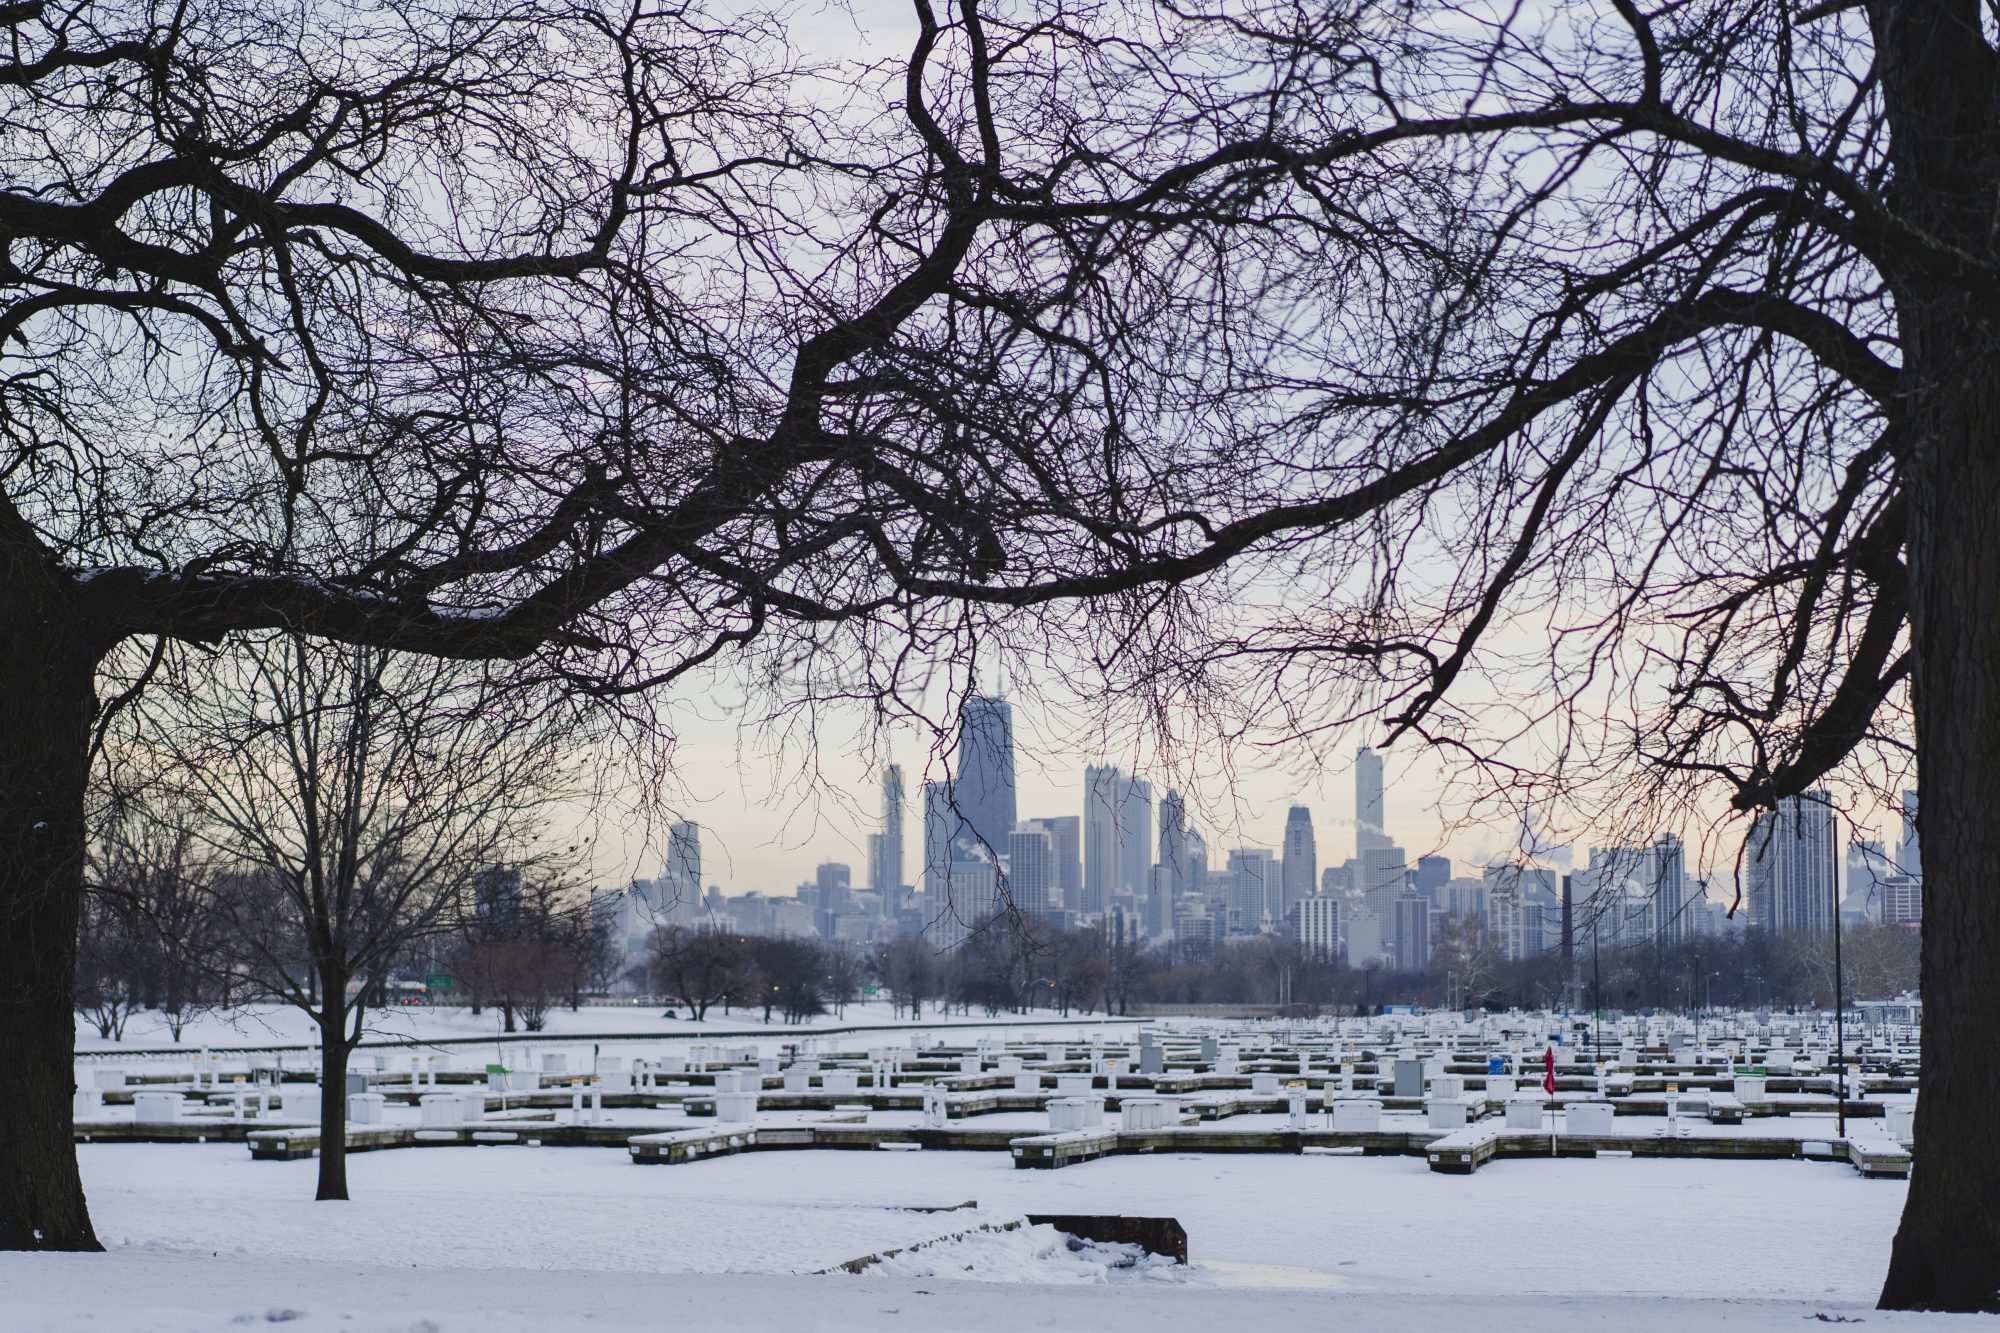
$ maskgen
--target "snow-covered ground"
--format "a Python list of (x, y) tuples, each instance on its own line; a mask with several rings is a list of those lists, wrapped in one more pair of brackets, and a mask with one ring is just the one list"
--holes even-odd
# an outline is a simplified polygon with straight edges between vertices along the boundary
[[(1071, 1023), (1044, 1013), (1023, 1019), (927, 1014), (919, 1021), (897, 1016), (885, 1000), (849, 1004), (841, 1015), (824, 1014), (802, 1025), (763, 1024), (760, 1011), (712, 1009), (704, 1022), (665, 1018), (659, 1005), (589, 1005), (576, 1010), (552, 1009), (544, 1032), (502, 1035), (499, 1011), (490, 1008), (475, 1017), (468, 1008), (414, 1006), (369, 1010), (365, 1040), (450, 1041), (483, 1038), (561, 1047), (562, 1038), (605, 1037), (620, 1040), (659, 1036), (683, 1039), (769, 1040), (774, 1047), (794, 1033), (861, 1027), (923, 1030), (950, 1027), (974, 1036), (982, 1029), (1015, 1037), (1039, 1027), (1080, 1040), (1096, 1029), (1130, 1038), (1139, 1021), (1078, 1017)], [(259, 1005), (202, 1013), (191, 1019), (176, 1043), (158, 1011), (144, 1011), (131, 1018), (122, 1040), (105, 1040), (79, 1015), (76, 1046), (80, 1054), (179, 1048), (189, 1052), (308, 1044), (314, 1032), (303, 1012), (286, 1006)], [(906, 1039), (886, 1032), (872, 1038), (878, 1045)]]
[[(1872, 1327), (1945, 1327), (1957, 1321), (1877, 1315), (1871, 1309), (1904, 1189), (1828, 1163), (1660, 1160), (1499, 1161), (1468, 1178), (1432, 1174), (1420, 1159), (1217, 1155), (1114, 1158), (1053, 1172), (1014, 1170), (1005, 1154), (822, 1152), (754, 1154), (680, 1167), (635, 1168), (620, 1150), (509, 1147), (358, 1154), (350, 1160), (353, 1203), (312, 1203), (313, 1163), (252, 1163), (240, 1145), (88, 1145), (79, 1151), (106, 1257), (0, 1255), (0, 1328), (218, 1330), (274, 1320), (310, 1330), (747, 1328), (1172, 1329), (1221, 1321), (1421, 1330), (1476, 1327), (1575, 1329), (1799, 1328), (1814, 1315), (1868, 1320)], [(1024, 1230), (930, 1248), (868, 1276), (810, 1276), (841, 1261), (1032, 1213), (1168, 1214), (1186, 1225), (1195, 1264), (1185, 1271), (1104, 1270), (1099, 1256), (1075, 1256)], [(978, 1208), (937, 1214), (907, 1210), (969, 1201)]]

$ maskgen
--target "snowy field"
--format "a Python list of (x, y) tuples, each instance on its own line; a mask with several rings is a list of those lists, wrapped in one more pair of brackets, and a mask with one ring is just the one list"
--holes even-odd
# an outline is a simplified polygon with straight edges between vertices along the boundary
[[(1043, 1029), (1079, 1039), (1099, 1030), (1129, 1037), (1140, 1021), (1081, 1017), (1068, 1023), (1043, 1013), (1032, 1019), (998, 1021), (984, 1016), (944, 1016), (928, 1013), (920, 1020), (897, 1017), (885, 1001), (848, 1004), (843, 1015), (824, 1014), (803, 1025), (763, 1024), (760, 1011), (713, 1009), (704, 1021), (665, 1018), (659, 1005), (620, 1006), (600, 1005), (551, 1010), (545, 1032), (502, 1035), (499, 1011), (490, 1008), (475, 1016), (465, 1007), (396, 1007), (368, 1011), (365, 1040), (439, 1042), (483, 1038), (561, 1047), (563, 1038), (574, 1034), (618, 1040), (654, 1037), (755, 1040), (770, 1034), (774, 1046), (789, 1034), (860, 1027), (905, 1029), (913, 1033), (947, 1027), (971, 1037), (982, 1031), (1010, 1033)], [(193, 1016), (176, 1044), (159, 1012), (147, 1010), (132, 1016), (122, 1040), (105, 1040), (79, 1015), (76, 1038), (79, 1053), (113, 1055), (121, 1051), (181, 1049), (188, 1051), (303, 1046), (312, 1039), (313, 1029), (303, 1012), (284, 1006), (250, 1006)], [(900, 1039), (895, 1033), (876, 1034), (881, 1045)]]
[[(252, 1163), (240, 1145), (88, 1145), (79, 1151), (106, 1256), (0, 1256), (0, 1326), (9, 1329), (221, 1330), (277, 1322), (298, 1330), (829, 1329), (1198, 1329), (1220, 1319), (1392, 1329), (1798, 1329), (1814, 1317), (1864, 1319), (1873, 1327), (1997, 1327), (1994, 1320), (1879, 1315), (1870, 1309), (1904, 1190), (1830, 1163), (1630, 1160), (1498, 1161), (1470, 1178), (1432, 1174), (1420, 1159), (1274, 1156), (1119, 1157), (1053, 1172), (1014, 1170), (1005, 1154), (820, 1152), (749, 1155), (678, 1167), (635, 1168), (619, 1150), (506, 1147), (359, 1154), (350, 1160), (353, 1203), (311, 1203), (313, 1163)], [(1032, 1232), (990, 1234), (914, 1253), (867, 1275), (813, 1276), (816, 1269), (1032, 1212), (1169, 1214), (1186, 1225), (1194, 1263), (1189, 1269), (1111, 1269)], [(976, 1211), (910, 1212), (977, 1199)]]

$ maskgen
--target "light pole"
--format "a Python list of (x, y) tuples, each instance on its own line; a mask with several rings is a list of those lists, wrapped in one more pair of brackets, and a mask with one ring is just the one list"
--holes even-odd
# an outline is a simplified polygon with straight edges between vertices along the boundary
[(1840, 1136), (1845, 1137), (1846, 1097), (1844, 1029), (1844, 994), (1842, 968), (1842, 930), (1838, 880), (1837, 817), (1832, 810), (1829, 796), (1829, 840), (1830, 892), (1832, 897), (1835, 976), (1836, 1063), (1837, 1126)]

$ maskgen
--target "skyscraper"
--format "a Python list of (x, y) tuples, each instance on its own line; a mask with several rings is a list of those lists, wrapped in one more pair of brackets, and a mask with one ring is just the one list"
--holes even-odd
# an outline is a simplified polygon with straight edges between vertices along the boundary
[(1413, 888), (1407, 888), (1395, 899), (1395, 928), (1394, 947), (1395, 967), (1400, 971), (1420, 973), (1428, 969), (1430, 957), (1431, 901)]
[(1149, 934), (1160, 935), (1172, 932), (1176, 912), (1192, 890), (1188, 858), (1187, 831), (1184, 801), (1177, 792), (1169, 790), (1159, 803), (1158, 861), (1155, 869), (1147, 923)]
[(671, 915), (678, 913), (692, 913), (699, 909), (703, 868), (698, 824), (690, 821), (677, 821), (670, 828), (665, 872), (663, 876), (661, 908)]
[(1126, 892), (1143, 899), (1149, 889), (1151, 853), (1151, 785), (1126, 775), (1116, 767), (1088, 766), (1085, 771), (1085, 811), (1083, 817), (1083, 878), (1080, 910), (1087, 914), (1102, 914), (1113, 896)]
[(1158, 864), (1163, 871), (1170, 895), (1177, 900), (1191, 890), (1187, 855), (1187, 827), (1184, 801), (1177, 791), (1169, 790), (1159, 803), (1158, 844)]
[(1119, 823), (1121, 888), (1143, 901), (1150, 889), (1153, 848), (1153, 813), (1152, 790), (1148, 782), (1133, 777), (1125, 786)]
[(1443, 855), (1428, 855), (1418, 858), (1412, 877), (1413, 886), (1432, 900), (1434, 907), (1442, 907), (1442, 895), (1446, 886), (1452, 878), (1452, 861)]
[(1752, 826), (1744, 853), (1752, 922), (1768, 930), (1818, 933), (1830, 930), (1835, 906), (1835, 874), (1834, 813), (1828, 791), (1816, 789), (1779, 801), (1777, 811), (1761, 813)]
[(1919, 792), (1908, 789), (1902, 793), (1901, 816), (1901, 840), (1897, 854), (1897, 868), (1902, 874), (1913, 877), (1922, 877), (1919, 823)]
[(948, 889), (958, 817), (953, 809), (950, 784), (943, 782), (925, 782), (923, 786), (924, 834), (923, 889), (934, 903), (941, 900)]
[(1385, 801), (1382, 760), (1379, 752), (1365, 745), (1357, 751), (1355, 771), (1356, 797), (1355, 816), (1357, 859), (1365, 862), (1368, 851), (1389, 846), (1390, 840), (1385, 827)]
[(850, 866), (830, 861), (818, 865), (815, 875), (816, 918), (819, 934), (824, 938), (834, 938), (837, 920), (846, 910), (851, 882)]
[(1284, 919), (1279, 903), (1281, 892), (1276, 861), (1271, 850), (1260, 848), (1238, 848), (1228, 854), (1226, 868), (1230, 884), (1230, 925), (1234, 930), (1248, 934), (1257, 934), (1268, 924), (1276, 924)]
[(985, 856), (964, 858), (997, 860), (1007, 851), (1008, 839), (1017, 824), (1015, 770), (1011, 707), (1004, 699), (976, 696), (966, 699), (959, 716), (959, 734), (952, 782), (956, 806), (962, 821), (958, 834), (962, 853), (969, 847), (982, 847)]
[(1049, 910), (1078, 911), (1082, 876), (1081, 865), (1081, 819), (1076, 816), (1056, 816), (1025, 820), (1021, 827), (1037, 829), (1050, 838)]
[(1278, 914), (1281, 920), (1286, 917), (1292, 904), (1313, 894), (1318, 886), (1318, 869), (1314, 829), (1308, 807), (1295, 805), (1289, 808), (1282, 844), (1281, 893)]
[(1859, 922), (1882, 919), (1881, 885), (1887, 878), (1900, 872), (1888, 856), (1882, 842), (1874, 839), (1855, 839), (1848, 842), (1846, 854), (1846, 888), (1842, 903), (1843, 919)]
[(1653, 915), (1656, 943), (1663, 950), (1686, 939), (1690, 928), (1686, 917), (1687, 885), (1684, 847), (1679, 836), (1664, 831), (1658, 835), (1652, 847), (1651, 870), (1653, 889)]
[(885, 767), (881, 786), (882, 808), (882, 830), (877, 841), (871, 841), (870, 885), (880, 896), (880, 909), (883, 915), (894, 916), (903, 882), (904, 854), (904, 791), (902, 766), (892, 763)]
[(1008, 837), (1009, 854), (1005, 888), (1014, 908), (1029, 917), (1044, 918), (1052, 908), (1052, 873), (1055, 856), (1054, 843), (1043, 822), (1030, 820), (1023, 823)]

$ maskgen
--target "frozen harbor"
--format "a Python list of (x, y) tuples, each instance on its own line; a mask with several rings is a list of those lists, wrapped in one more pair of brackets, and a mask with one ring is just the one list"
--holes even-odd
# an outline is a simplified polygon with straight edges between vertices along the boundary
[[(1388, 1318), (1410, 1329), (1463, 1325), (1661, 1328), (1796, 1328), (1814, 1313), (1884, 1322), (1871, 1305), (1904, 1189), (1810, 1163), (1605, 1160), (1496, 1164), (1473, 1178), (1441, 1177), (1409, 1158), (1206, 1156), (1171, 1162), (1128, 1156), (1064, 1172), (1021, 1172), (997, 1153), (755, 1153), (689, 1170), (632, 1171), (619, 1151), (497, 1147), (461, 1152), (374, 1154), (354, 1158), (352, 1203), (313, 1204), (310, 1162), (252, 1163), (238, 1145), (115, 1145), (79, 1150), (108, 1257), (0, 1255), (0, 1283), (27, 1328), (225, 1329), (294, 1310), (300, 1329), (653, 1328), (668, 1310), (685, 1326), (861, 1328), (894, 1318), (903, 1327), (1162, 1327), (1211, 1317)], [(1029, 1263), (1005, 1240), (964, 1256), (1009, 1280), (1003, 1289), (973, 1273), (811, 1276), (836, 1262), (1034, 1212), (1170, 1214), (1187, 1226), (1193, 1263), (1170, 1274), (1079, 1274), (1074, 1263)], [(911, 1212), (973, 1201), (976, 1210)]]
[[(1219, 1318), (1294, 1323), (1344, 1317), (1397, 1327), (1792, 1328), (1816, 1316), (1901, 1325), (1871, 1310), (1906, 1186), (1841, 1166), (1851, 1141), (1900, 1161), (1918, 1063), (1909, 1032), (1882, 1030), (1849, 1041), (1849, 1136), (1841, 1137), (1825, 1026), (1815, 1019), (1741, 1014), (1727, 1021), (1625, 1020), (1588, 1034), (1549, 1015), (1411, 1016), (1301, 1024), (1190, 1021), (924, 1024), (869, 1031), (696, 1036), (618, 1012), (570, 1016), (584, 1028), (465, 1046), (450, 1015), (411, 1015), (406, 1044), (363, 1051), (351, 1147), (457, 1147), (457, 1151), (357, 1151), (349, 1165), (353, 1202), (314, 1204), (310, 1064), (274, 1035), (138, 1055), (132, 1045), (81, 1055), (79, 1153), (106, 1257), (0, 1256), (0, 1279), (24, 1328), (222, 1329), (273, 1320), (303, 1329), (653, 1329), (665, 1312), (696, 1328), (1155, 1328)], [(1190, 1238), (1186, 1267), (1084, 1246), (1023, 1220), (1041, 1214), (1176, 1217)], [(720, 1137), (730, 1153), (642, 1171), (646, 1146)], [(859, 1277), (825, 1270), (898, 1251)], [(1475, 1175), (1449, 1149), (1483, 1143)], [(1054, 1142), (1071, 1155), (1036, 1164), (1033, 1145)]]

